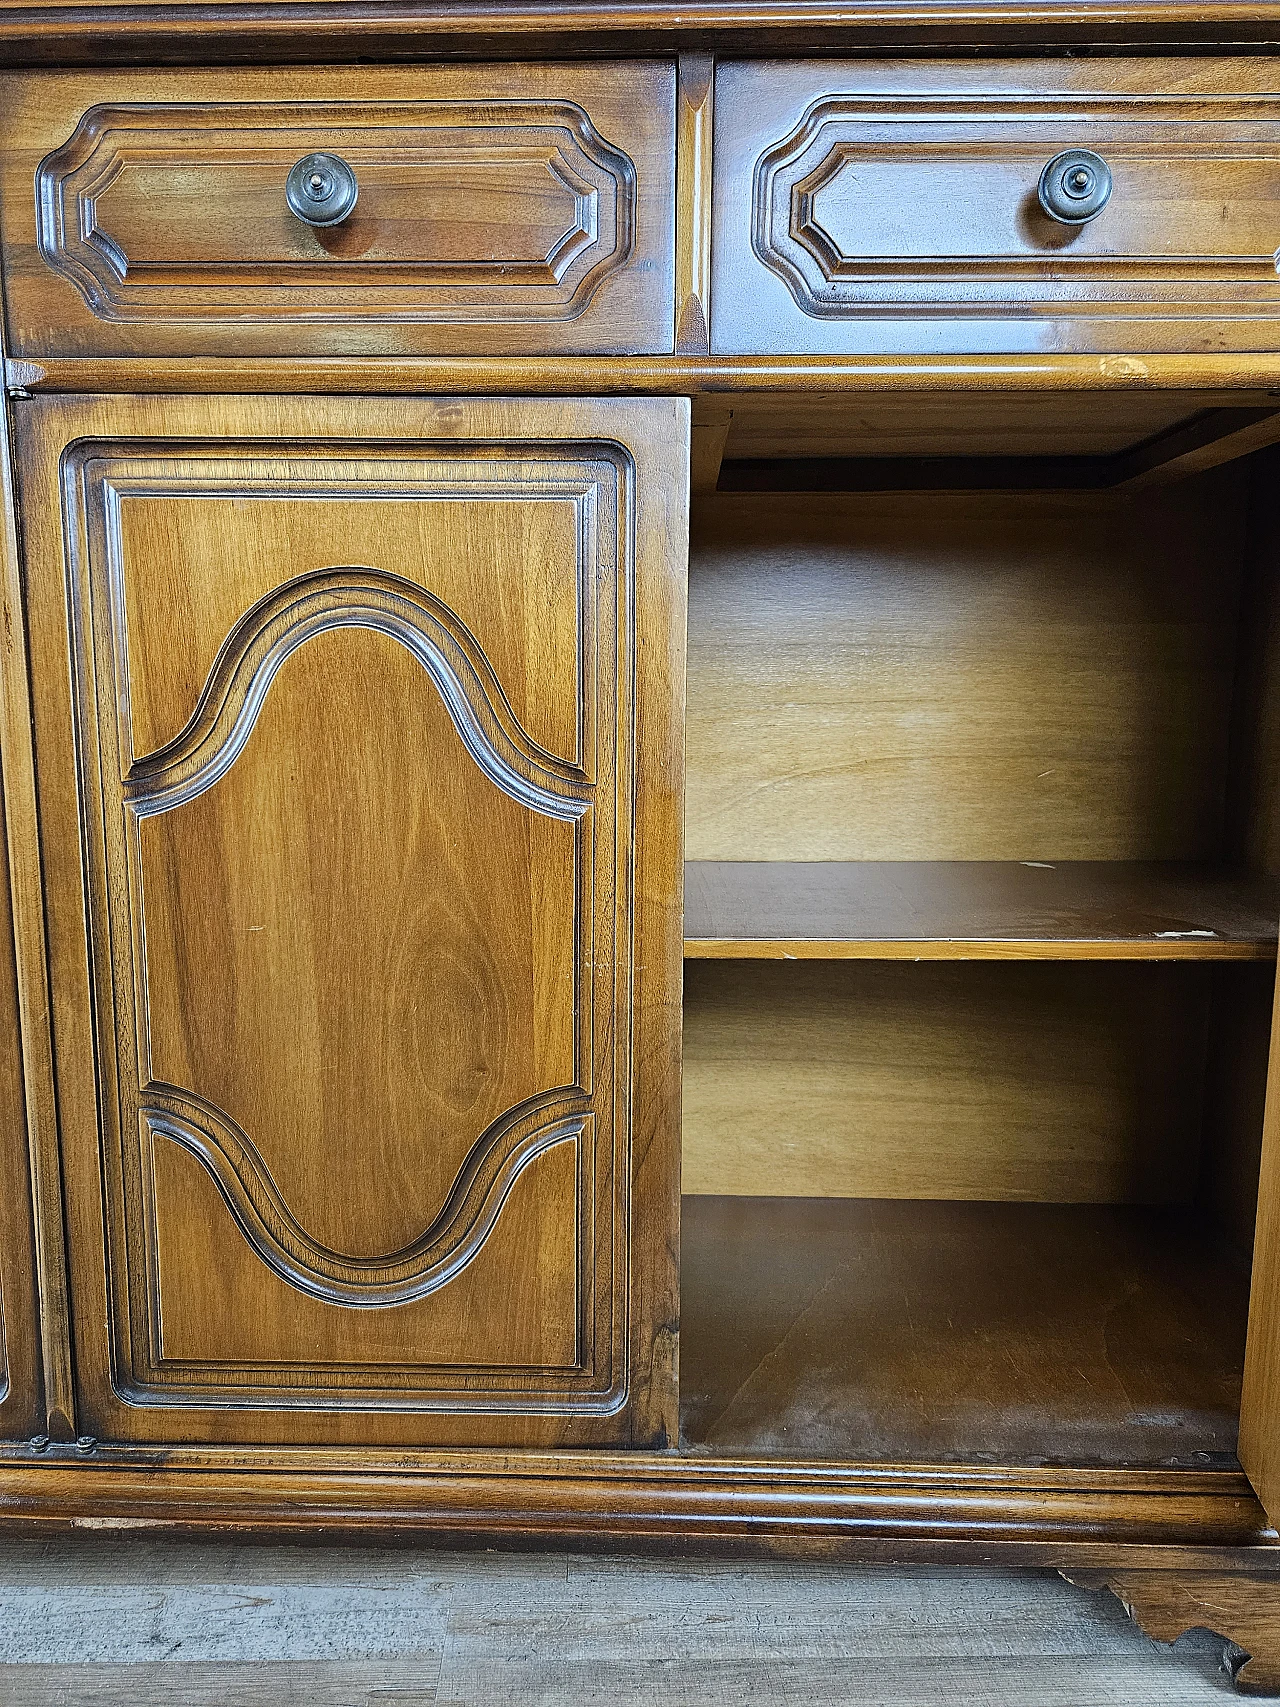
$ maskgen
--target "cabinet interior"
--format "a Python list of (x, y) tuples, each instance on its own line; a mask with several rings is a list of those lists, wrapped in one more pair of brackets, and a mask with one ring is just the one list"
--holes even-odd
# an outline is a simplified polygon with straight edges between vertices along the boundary
[(1277, 453), (1263, 450), (1185, 473), (1172, 453), (1159, 480), (1123, 477), (1117, 460), (1206, 418), (1174, 395), (956, 400), (926, 395), (901, 399), (739, 398), (695, 411), (687, 678), (681, 1390), (683, 1435), (691, 1449), (815, 1458), (1125, 1465), (1234, 1463), (1280, 898), (1280, 616), (1275, 597)]

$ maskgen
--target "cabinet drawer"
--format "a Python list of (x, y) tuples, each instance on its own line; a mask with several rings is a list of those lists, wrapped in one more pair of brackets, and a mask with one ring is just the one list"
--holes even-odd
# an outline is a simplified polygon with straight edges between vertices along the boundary
[[(673, 71), (655, 62), (302, 72), (26, 77), (8, 85), (4, 231), (14, 354), (575, 353), (661, 352), (672, 349)], [(304, 222), (285, 200), (290, 168), (314, 153), (335, 156), (355, 174), (356, 200), (346, 217), (328, 226)]]
[[(712, 346), (722, 352), (1206, 351), (1275, 349), (1280, 331), (1280, 75), (1269, 60), (1101, 60), (1093, 62), (731, 65), (718, 72)], [(1099, 156), (1110, 171), (1111, 194), (1096, 217), (1075, 225), (1050, 217), (1039, 196), (1042, 171), (1060, 154), (1080, 148)]]

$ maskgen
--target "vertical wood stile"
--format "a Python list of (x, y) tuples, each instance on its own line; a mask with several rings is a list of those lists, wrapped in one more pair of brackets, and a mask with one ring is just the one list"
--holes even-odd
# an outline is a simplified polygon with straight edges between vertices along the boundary
[(678, 66), (677, 118), (676, 273), (676, 353), (697, 356), (709, 353), (710, 310), (709, 291), (711, 259), (712, 137), (714, 94), (714, 56), (707, 54), (680, 55)]
[[(46, 1426), (53, 1439), (72, 1440), (76, 1433), (71, 1358), (65, 1239), (50, 1025), (50, 997), (44, 937), (42, 880), (23, 596), (18, 541), (18, 525), (10, 447), (9, 396), (0, 410), (0, 572), (3, 576), (3, 632), (0, 636), (0, 773), (3, 781), (19, 1002), (20, 1035), (35, 1228), (35, 1247)], [(4, 367), (4, 326), (0, 316), (0, 368)]]

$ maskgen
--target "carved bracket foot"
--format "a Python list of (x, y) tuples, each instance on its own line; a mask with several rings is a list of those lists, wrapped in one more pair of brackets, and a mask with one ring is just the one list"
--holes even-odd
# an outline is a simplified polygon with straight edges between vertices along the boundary
[(1061, 1572), (1066, 1580), (1081, 1587), (1111, 1590), (1145, 1634), (1168, 1644), (1190, 1629), (1205, 1628), (1229, 1642), (1225, 1663), (1240, 1693), (1280, 1696), (1280, 1575), (1241, 1572), (1187, 1573), (1136, 1570)]

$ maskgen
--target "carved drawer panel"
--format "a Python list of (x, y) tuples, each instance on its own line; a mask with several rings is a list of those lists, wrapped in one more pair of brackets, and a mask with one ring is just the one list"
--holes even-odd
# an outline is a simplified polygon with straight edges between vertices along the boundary
[[(1104, 61), (976, 65), (731, 65), (718, 72), (712, 340), (716, 352), (925, 352), (1275, 349), (1280, 332), (1280, 80), (1267, 61)], [(1089, 151), (1079, 188), (1110, 190), (1099, 211), (1054, 195), (1050, 162), (1077, 149)]]
[[(155, 352), (651, 352), (671, 349), (673, 92), (670, 67), (617, 63), (604, 66), (467, 67), (386, 72), (171, 74), (20, 82), (7, 132), (6, 243), (15, 354)], [(355, 176), (355, 204), (336, 224), (312, 224), (285, 199), (290, 170), (316, 153), (338, 158)]]

